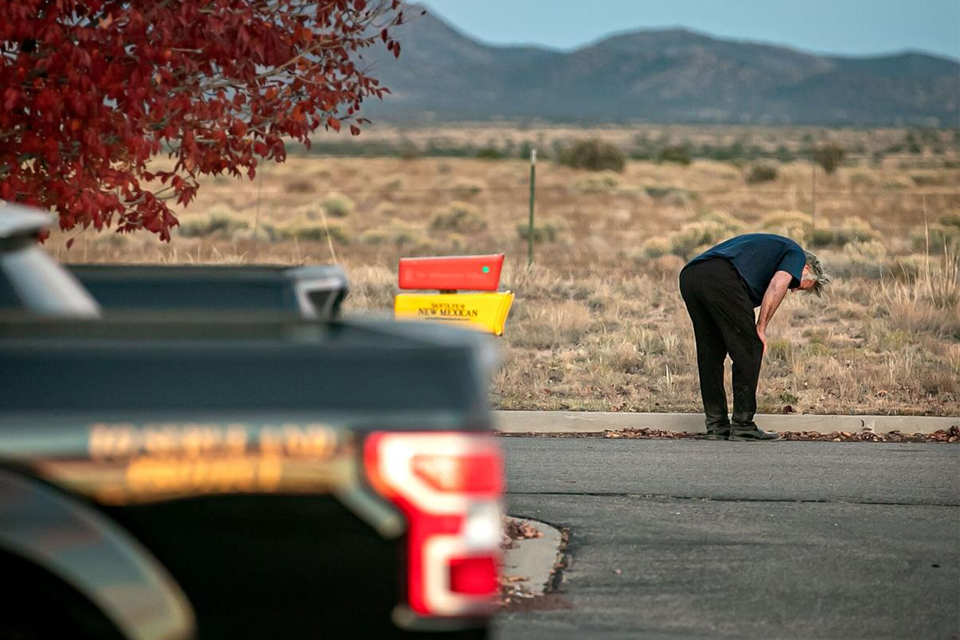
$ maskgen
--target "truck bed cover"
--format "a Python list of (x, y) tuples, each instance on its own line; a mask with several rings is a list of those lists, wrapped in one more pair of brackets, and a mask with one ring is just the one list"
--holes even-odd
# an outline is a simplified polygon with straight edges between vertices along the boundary
[[(492, 366), (491, 346), (483, 336), (455, 329), (389, 321), (316, 322), (213, 315), (202, 318), (115, 318), (97, 321), (63, 321), (32, 318), (4, 319), (0, 331), (0, 412), (41, 411), (45, 413), (89, 411), (153, 412), (214, 411), (350, 412), (354, 415), (391, 412), (400, 418), (405, 412), (441, 411), (458, 417), (445, 425), (466, 429), (490, 428), (484, 384)], [(410, 428), (430, 428), (427, 423)]]

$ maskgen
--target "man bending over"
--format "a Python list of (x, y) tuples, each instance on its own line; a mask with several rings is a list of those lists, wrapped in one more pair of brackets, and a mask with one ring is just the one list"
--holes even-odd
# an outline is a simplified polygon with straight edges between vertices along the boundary
[[(830, 279), (822, 270), (819, 260), (791, 239), (777, 235), (757, 233), (734, 237), (697, 256), (684, 267), (679, 276), (680, 290), (693, 324), (695, 336), (701, 394), (705, 411), (707, 439), (753, 440), (778, 440), (779, 434), (761, 429), (754, 421), (757, 389), (762, 357), (766, 350), (766, 329), (788, 290), (797, 290), (822, 296), (822, 288)], [(728, 417), (723, 378), (723, 363), (728, 353), (733, 363), (733, 405), (732, 424)], [(755, 321), (754, 310), (757, 305), (761, 308)]]

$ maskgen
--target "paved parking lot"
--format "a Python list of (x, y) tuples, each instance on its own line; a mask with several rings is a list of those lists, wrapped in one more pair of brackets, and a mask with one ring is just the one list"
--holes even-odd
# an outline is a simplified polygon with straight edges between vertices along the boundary
[(955, 638), (960, 630), (960, 447), (953, 445), (904, 445), (841, 443), (737, 443), (696, 441), (503, 438), (507, 455), (510, 514), (537, 518), (570, 530), (569, 564), (551, 610), (507, 613), (498, 619), (498, 638), (774, 637), (781, 638)]

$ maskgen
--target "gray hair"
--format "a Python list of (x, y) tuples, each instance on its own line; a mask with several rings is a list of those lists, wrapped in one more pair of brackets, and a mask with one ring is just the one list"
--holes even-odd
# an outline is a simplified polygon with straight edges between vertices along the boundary
[(805, 250), (806, 258), (806, 263), (810, 270), (810, 275), (814, 282), (814, 286), (810, 289), (804, 292), (815, 294), (822, 299), (824, 286), (830, 282), (832, 278), (829, 274), (825, 273), (819, 259), (811, 252)]

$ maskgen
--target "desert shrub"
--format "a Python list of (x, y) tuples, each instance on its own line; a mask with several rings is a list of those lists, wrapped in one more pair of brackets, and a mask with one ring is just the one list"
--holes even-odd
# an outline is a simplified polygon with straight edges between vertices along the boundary
[(451, 190), (456, 197), (461, 198), (465, 198), (474, 196), (482, 192), (487, 187), (486, 183), (480, 180), (471, 178), (457, 178), (451, 187)]
[(739, 233), (742, 229), (742, 225), (733, 218), (725, 214), (711, 214), (700, 220), (685, 225), (670, 237), (671, 253), (685, 259), (690, 259), (704, 248), (714, 245)]
[(826, 228), (818, 228), (809, 232), (807, 242), (812, 247), (843, 246), (851, 242), (861, 242), (875, 239), (878, 235), (867, 222), (857, 217), (847, 217), (837, 225)]
[[(536, 223), (533, 228), (533, 238), (534, 242), (556, 242), (562, 239), (565, 228), (561, 223), (549, 220)], [(530, 235), (529, 224), (521, 223), (516, 226), (518, 237), (522, 240), (527, 241)]]
[(732, 231), (738, 232), (743, 229), (743, 223), (734, 216), (725, 211), (717, 210), (704, 213), (699, 216), (698, 220), (703, 222), (718, 225), (727, 228)]
[(647, 266), (648, 272), (654, 277), (661, 280), (676, 279), (679, 275), (680, 270), (684, 267), (686, 261), (682, 258), (675, 255), (669, 254), (660, 256), (650, 261)]
[(762, 221), (762, 227), (764, 231), (789, 237), (802, 243), (806, 242), (812, 227), (812, 221), (810, 215), (797, 211), (776, 211), (764, 217)]
[(297, 178), (286, 182), (286, 191), (292, 193), (310, 193), (316, 190), (316, 184), (310, 180), (302, 178)]
[(646, 193), (653, 198), (658, 199), (662, 198), (671, 193), (678, 191), (674, 188), (654, 187), (645, 187)]
[(619, 181), (615, 174), (611, 172), (604, 172), (600, 174), (585, 176), (575, 181), (573, 187), (577, 189), (589, 192), (600, 192), (613, 190), (619, 187)]
[(924, 173), (922, 174), (911, 174), (910, 178), (915, 185), (920, 187), (925, 186), (935, 186), (942, 185), (944, 181), (941, 177), (935, 174)]
[(499, 160), (503, 158), (503, 154), (497, 149), (493, 147), (485, 147), (477, 150), (476, 156), (478, 159), (493, 160)]
[(648, 260), (657, 258), (670, 253), (671, 249), (671, 243), (669, 238), (657, 237), (652, 237), (643, 242), (640, 248), (640, 256), (644, 259)]
[(510, 338), (511, 345), (522, 348), (533, 349), (552, 349), (568, 345), (575, 345), (588, 333), (593, 323), (593, 319), (587, 306), (575, 300), (565, 300), (558, 302), (545, 302), (529, 307), (517, 305), (516, 316)]
[(328, 238), (333, 241), (342, 244), (349, 244), (349, 237), (343, 228), (337, 225), (329, 225), (306, 223), (295, 223), (277, 229), (278, 234), (284, 239), (311, 242), (325, 242)]
[(762, 224), (765, 229), (769, 229), (781, 227), (808, 227), (813, 223), (810, 215), (799, 211), (787, 210), (781, 211), (774, 211), (763, 218)]
[(778, 178), (778, 171), (775, 166), (767, 164), (761, 164), (759, 165), (754, 165), (746, 177), (746, 182), (749, 184), (756, 184), (774, 181)]
[(842, 164), (846, 155), (844, 148), (835, 143), (827, 143), (814, 148), (812, 152), (813, 160), (822, 167), (827, 174), (833, 174)]
[(645, 187), (646, 194), (657, 200), (661, 200), (663, 204), (679, 208), (684, 208), (690, 205), (695, 196), (688, 191), (683, 189), (662, 187)]
[(807, 243), (813, 248), (827, 247), (835, 244), (835, 237), (831, 229), (818, 228), (810, 231), (807, 237)]
[(414, 251), (425, 249), (431, 244), (429, 239), (422, 233), (422, 229), (408, 223), (398, 221), (390, 227), (382, 230), (385, 233), (387, 242), (400, 249)]
[(606, 170), (622, 172), (625, 166), (626, 159), (622, 150), (615, 145), (599, 139), (580, 140), (569, 147), (560, 148), (558, 159), (559, 164), (567, 166), (595, 171), (602, 171)]
[(788, 363), (793, 354), (793, 344), (790, 340), (782, 339), (770, 339), (767, 345), (767, 357), (773, 360)]
[(262, 223), (256, 228), (246, 228), (240, 229), (232, 233), (230, 237), (234, 240), (242, 240), (272, 243), (279, 241), (281, 238), (275, 226), (268, 223)]
[(389, 192), (394, 192), (402, 190), (405, 186), (404, 181), (402, 177), (397, 176), (391, 178), (385, 182), (382, 186), (382, 190)]
[(915, 251), (925, 252), (927, 248), (927, 239), (929, 236), (929, 250), (931, 254), (941, 254), (947, 252), (955, 252), (960, 249), (960, 227), (935, 223), (926, 228), (922, 225), (915, 226), (911, 231), (910, 238)]
[(929, 264), (929, 260), (926, 256), (922, 255), (911, 254), (898, 257), (892, 262), (890, 270), (892, 274), (896, 279), (906, 281), (912, 281), (921, 275), (924, 271), (925, 267)]
[(246, 221), (235, 216), (224, 214), (213, 214), (206, 217), (190, 219), (186, 221), (181, 221), (179, 225), (180, 235), (184, 237), (204, 237), (215, 234), (230, 235), (249, 226)]
[(874, 280), (882, 278), (885, 274), (889, 274), (889, 268), (887, 260), (887, 250), (884, 244), (877, 240), (869, 240), (864, 242), (853, 241), (845, 245), (841, 253), (833, 253), (822, 256), (830, 274), (847, 279), (854, 278), (860, 278)]
[(322, 203), (323, 208), (327, 215), (336, 218), (344, 218), (350, 215), (355, 210), (355, 204), (350, 198), (341, 194), (332, 194), (325, 199)]
[(481, 216), (477, 207), (463, 202), (453, 202), (445, 213), (437, 214), (430, 223), (430, 229), (434, 231), (454, 231), (460, 233), (472, 233), (482, 231), (487, 228), (487, 224)]
[(689, 147), (686, 145), (672, 145), (663, 148), (658, 152), (656, 160), (659, 164), (669, 163), (678, 164), (686, 167), (692, 163), (692, 159)]
[(422, 155), (420, 150), (414, 142), (404, 139), (399, 146), (398, 152), (401, 159), (407, 160), (411, 160), (419, 158)]
[(386, 231), (379, 229), (369, 229), (364, 231), (359, 235), (358, 240), (361, 244), (373, 246), (378, 246), (384, 244), (389, 240), (390, 236)]
[(950, 212), (945, 214), (939, 218), (939, 223), (944, 226), (951, 227), (949, 226), (960, 228), (960, 212)]
[(849, 186), (854, 190), (859, 189), (872, 189), (878, 187), (878, 181), (875, 174), (861, 169), (853, 169), (848, 174)]

